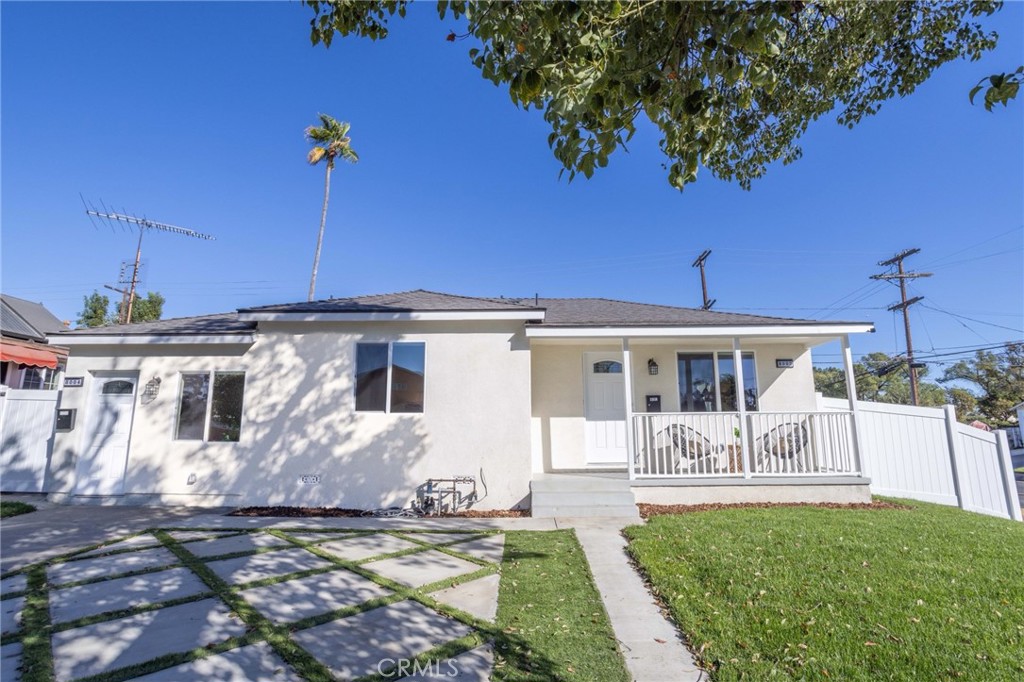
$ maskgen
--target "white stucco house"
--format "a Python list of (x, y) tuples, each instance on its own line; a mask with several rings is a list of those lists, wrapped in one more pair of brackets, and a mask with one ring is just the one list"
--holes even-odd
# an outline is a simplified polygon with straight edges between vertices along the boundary
[(849, 377), (852, 373), (848, 336), (874, 330), (870, 323), (813, 321), (716, 312), (595, 298), (518, 300), (469, 297), (419, 291), (243, 309), (233, 313), (64, 332), (52, 337), (71, 349), (60, 405), (65, 419), (54, 440), (48, 488), (56, 500), (205, 505), (328, 505), (360, 509), (409, 504), (419, 486), (432, 477), (477, 476), (480, 509), (530, 507), (537, 514), (635, 513), (634, 502), (866, 500), (869, 492), (858, 454), (855, 411), (817, 412), (810, 349), (841, 338)]

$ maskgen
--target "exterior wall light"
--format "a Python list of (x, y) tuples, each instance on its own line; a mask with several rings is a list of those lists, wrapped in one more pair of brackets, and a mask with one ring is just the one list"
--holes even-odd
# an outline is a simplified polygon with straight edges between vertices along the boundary
[(649, 375), (658, 375), (659, 371), (659, 367), (655, 360), (652, 357), (647, 363)]

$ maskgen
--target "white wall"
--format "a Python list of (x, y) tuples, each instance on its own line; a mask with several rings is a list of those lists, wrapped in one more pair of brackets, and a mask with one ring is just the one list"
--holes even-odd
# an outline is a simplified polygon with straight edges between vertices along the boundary
[[(74, 492), (76, 460), (83, 447), (93, 372), (107, 370), (139, 371), (141, 387), (154, 377), (162, 378), (159, 394), (152, 401), (137, 397), (125, 489), (126, 496), (155, 495), (168, 502), (220, 504), (326, 505), (359, 508), (409, 504), (417, 485), (429, 478), (448, 478), (454, 475), (485, 475), (490, 492), (479, 508), (509, 508), (525, 501), (530, 477), (530, 390), (529, 353), (516, 322), (491, 322), (474, 324), (472, 333), (450, 323), (366, 324), (336, 323), (311, 325), (262, 322), (253, 346), (74, 348), (66, 375), (87, 377), (85, 387), (65, 390), (62, 406), (80, 409), (76, 431), (56, 436), (51, 491)], [(425, 341), (425, 406), (423, 414), (355, 413), (354, 408), (354, 357), (356, 341), (402, 341)], [(173, 439), (182, 371), (243, 370), (246, 374), (243, 421), (239, 443), (206, 443)], [(303, 474), (318, 474), (322, 481), (314, 486), (299, 483)]]
[[(533, 403), (532, 435), (534, 471), (544, 471), (586, 468), (584, 425), (584, 352), (605, 351), (611, 357), (622, 359), (621, 344), (617, 342), (599, 344), (575, 343), (536, 343), (532, 345), (532, 381)], [(743, 343), (743, 351), (754, 351), (760, 400), (760, 410), (765, 411), (812, 411), (817, 410), (810, 351), (803, 343), (751, 342)], [(675, 412), (680, 410), (676, 356), (678, 352), (732, 352), (731, 340), (678, 339), (669, 341), (633, 341), (631, 345), (635, 412), (645, 412), (647, 394), (661, 395), (663, 412)], [(793, 359), (794, 367), (786, 369), (776, 369), (776, 359)], [(654, 359), (660, 367), (658, 375), (649, 375), (648, 359)]]

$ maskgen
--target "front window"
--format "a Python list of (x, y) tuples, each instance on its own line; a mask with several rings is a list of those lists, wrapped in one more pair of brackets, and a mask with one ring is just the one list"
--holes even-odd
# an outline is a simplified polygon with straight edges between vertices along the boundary
[(179, 397), (176, 436), (177, 440), (203, 440), (211, 442), (238, 442), (240, 438), (245, 378), (244, 372), (214, 371), (210, 372), (182, 374), (181, 392)]
[[(680, 404), (682, 412), (738, 411), (735, 369), (732, 352), (715, 353), (678, 353), (678, 368)], [(755, 364), (753, 353), (747, 352), (742, 354), (744, 385), (742, 393), (747, 411), (756, 411), (758, 407), (758, 393)]]
[(394, 342), (390, 343), (357, 343), (356, 348), (356, 363), (355, 394), (356, 412), (423, 413), (425, 382), (425, 344), (420, 342)]

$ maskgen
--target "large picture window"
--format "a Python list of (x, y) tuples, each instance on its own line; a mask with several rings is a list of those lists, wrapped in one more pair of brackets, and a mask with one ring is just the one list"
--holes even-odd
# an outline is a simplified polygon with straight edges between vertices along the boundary
[[(714, 353), (679, 353), (677, 358), (678, 368), (680, 404), (682, 412), (738, 411), (735, 363), (731, 352)], [(744, 383), (742, 394), (746, 410), (755, 412), (758, 408), (758, 392), (754, 354), (746, 351), (742, 356)]]
[(421, 342), (393, 342), (389, 343), (357, 343), (356, 348), (356, 363), (355, 394), (356, 412), (423, 413), (425, 377), (425, 344)]
[(229, 372), (215, 371), (199, 373), (183, 373), (178, 408), (176, 440), (203, 440), (213, 442), (238, 442), (240, 438), (243, 405), (245, 372)]

